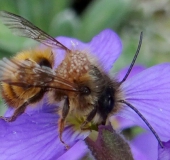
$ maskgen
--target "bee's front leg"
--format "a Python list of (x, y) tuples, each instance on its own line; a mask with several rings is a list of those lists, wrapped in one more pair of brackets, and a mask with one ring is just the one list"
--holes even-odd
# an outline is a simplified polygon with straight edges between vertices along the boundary
[(87, 124), (92, 121), (95, 116), (97, 112), (97, 106), (94, 106), (94, 108), (88, 115), (85, 121), (81, 124), (80, 129), (82, 130), (86, 130), (91, 128), (86, 127)]

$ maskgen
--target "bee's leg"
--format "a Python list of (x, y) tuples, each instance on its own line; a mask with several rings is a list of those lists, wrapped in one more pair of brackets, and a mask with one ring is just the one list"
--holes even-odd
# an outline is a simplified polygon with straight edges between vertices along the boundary
[(66, 118), (69, 112), (70, 107), (69, 106), (69, 100), (67, 96), (64, 100), (64, 103), (62, 109), (61, 116), (58, 122), (59, 128), (59, 136), (60, 140), (64, 145), (66, 148), (67, 149), (69, 149), (69, 147), (62, 139), (62, 134), (64, 129), (65, 121)]
[(12, 116), (10, 117), (4, 117), (0, 116), (0, 118), (5, 120), (6, 122), (10, 122), (15, 121), (17, 117), (23, 113), (24, 113), (25, 110), (28, 104), (26, 101), (25, 103), (16, 109), (15, 110)]
[(80, 130), (85, 130), (89, 128), (85, 127), (88, 123), (92, 121), (95, 116), (97, 112), (97, 108), (95, 105), (94, 108), (88, 115), (85, 121), (81, 124), (80, 128), (82, 129)]
[(44, 95), (44, 93), (48, 90), (44, 88), (42, 89), (34, 96), (30, 98), (20, 106), (17, 108), (15, 110), (12, 116), (10, 117), (0, 117), (0, 118), (6, 120), (4, 121), (10, 122), (15, 121), (17, 117), (21, 115), (23, 113), (24, 113), (26, 108), (29, 104), (38, 102)]

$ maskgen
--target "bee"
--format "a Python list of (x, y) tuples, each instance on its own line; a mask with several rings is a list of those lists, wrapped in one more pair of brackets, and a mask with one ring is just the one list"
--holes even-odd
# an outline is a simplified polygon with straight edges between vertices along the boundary
[[(94, 61), (90, 54), (85, 51), (74, 49), (69, 49), (57, 40), (46, 33), (39, 28), (35, 26), (30, 22), (22, 17), (5, 11), (1, 11), (0, 16), (3, 23), (15, 34), (33, 39), (49, 47), (46, 49), (36, 49), (22, 52), (10, 59), (4, 58), (0, 61), (0, 70), (1, 94), (7, 105), (13, 107), (15, 110), (11, 117), (3, 117), (6, 121), (11, 122), (24, 112), (26, 108), (29, 104), (33, 104), (40, 101), (45, 94), (49, 95), (49, 103), (63, 102), (59, 113), (60, 117), (58, 123), (59, 137), (61, 142), (68, 148), (67, 144), (62, 140), (62, 134), (64, 130), (66, 118), (71, 114), (75, 113), (83, 117), (86, 116), (85, 120), (80, 127), (81, 129), (85, 128), (88, 123), (92, 122), (98, 125), (102, 124), (105, 125), (109, 116), (121, 110), (121, 104), (124, 103), (135, 111), (142, 119), (146, 123), (157, 139), (161, 146), (163, 146), (161, 141), (154, 129), (152, 127), (139, 111), (133, 106), (124, 100), (120, 87), (120, 86), (127, 78), (134, 64), (140, 49), (142, 41), (142, 32), (141, 34), (139, 44), (135, 55), (127, 73), (121, 82), (119, 82), (115, 79), (111, 79), (104, 71), (97, 62)], [(54, 69), (54, 55), (52, 49), (56, 47), (65, 51), (65, 57), (58, 67)]]

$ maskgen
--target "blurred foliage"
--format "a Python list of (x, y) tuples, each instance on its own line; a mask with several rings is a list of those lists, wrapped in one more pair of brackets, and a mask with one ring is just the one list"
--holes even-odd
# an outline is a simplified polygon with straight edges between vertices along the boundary
[[(138, 44), (140, 32), (143, 31), (144, 33), (143, 43), (137, 63), (142, 64), (148, 67), (166, 61), (170, 61), (169, 49), (170, 43), (170, 0), (121, 0), (117, 1), (111, 0), (87, 0), (86, 2), (82, 0), (64, 0), (60, 1), (52, 0), (49, 1), (45, 0), (31, 0), (27, 1), (21, 0), (0, 0), (0, 10), (5, 10), (22, 16), (54, 37), (59, 36), (67, 36), (79, 38), (81, 40), (87, 42), (95, 35), (105, 28), (110, 28), (116, 31), (122, 39), (123, 45), (123, 53), (115, 65), (114, 72), (127, 65), (130, 64)], [(36, 42), (30, 39), (14, 36), (0, 21), (0, 58), (10, 56), (21, 50), (33, 47), (38, 44)]]

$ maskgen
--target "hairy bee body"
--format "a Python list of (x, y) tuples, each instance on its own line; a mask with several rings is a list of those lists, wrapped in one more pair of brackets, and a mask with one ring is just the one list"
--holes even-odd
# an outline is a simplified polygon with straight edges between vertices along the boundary
[(112, 80), (100, 69), (99, 64), (97, 64), (87, 51), (73, 49), (71, 50), (55, 39), (25, 19), (17, 15), (7, 12), (2, 11), (0, 18), (13, 32), (21, 36), (25, 36), (40, 42), (52, 48), (57, 47), (64, 50), (66, 54), (65, 58), (57, 68), (54, 68), (54, 57), (52, 49), (38, 49), (21, 52), (11, 59), (4, 59), (0, 61), (0, 79), (2, 88), (1, 92), (2, 96), (7, 104), (15, 109), (14, 115), (7, 120), (10, 121), (14, 121), (19, 115), (23, 113), (29, 104), (33, 104), (41, 100), (45, 93), (47, 94), (49, 103), (55, 104), (58, 102), (63, 101), (62, 105), (59, 112), (60, 116), (59, 122), (59, 136), (62, 143), (65, 144), (62, 138), (62, 133), (64, 129), (65, 121), (69, 114), (77, 114), (80, 116), (86, 117), (84, 122), (80, 128), (84, 128), (88, 122), (94, 122), (98, 124), (105, 124), (109, 114), (118, 110), (116, 99), (120, 98), (119, 86), (118, 82)]
[[(137, 51), (127, 73), (121, 82), (117, 82), (116, 80), (110, 78), (100, 67), (99, 63), (94, 61), (88, 52), (74, 49), (71, 50), (55, 39), (25, 19), (17, 15), (3, 11), (0, 13), (0, 17), (4, 24), (8, 26), (15, 34), (33, 39), (44, 44), (51, 48), (30, 50), (19, 53), (13, 58), (10, 59), (4, 58), (0, 61), (0, 79), (2, 88), (1, 91), (2, 96), (8, 106), (15, 108), (13, 115), (7, 119), (3, 117), (6, 120), (10, 122), (15, 120), (19, 115), (23, 113), (29, 104), (33, 104), (41, 100), (45, 94), (47, 94), (48, 103), (55, 104), (58, 102), (62, 101), (58, 114), (60, 115), (58, 122), (59, 137), (61, 142), (67, 147), (66, 143), (62, 139), (62, 135), (67, 117), (72, 114), (76, 114), (81, 117), (85, 117), (85, 120), (80, 127), (81, 129), (86, 128), (86, 124), (92, 121), (97, 124), (105, 124), (110, 114), (116, 112), (121, 109), (121, 103), (125, 104), (131, 108), (140, 116), (150, 129), (158, 140), (162, 147), (162, 142), (154, 130), (149, 124), (142, 114), (133, 106), (124, 100), (124, 98), (122, 94), (120, 85), (126, 80), (133, 66), (138, 55), (142, 40), (142, 32)], [(54, 69), (55, 60), (52, 49), (56, 47), (65, 51), (66, 55), (63, 61)]]
[[(66, 55), (66, 57), (63, 61), (58, 67), (56, 71), (57, 75), (65, 79), (69, 80), (69, 82), (73, 83), (77, 88), (77, 90), (82, 90), (82, 92), (65, 92), (65, 94), (61, 91), (61, 95), (68, 96), (69, 100), (70, 112), (77, 112), (77, 114), (84, 116), (89, 114), (93, 109), (93, 108), (97, 108), (96, 113), (92, 120), (93, 121), (98, 124), (101, 124), (101, 122), (105, 122), (108, 116), (108, 114), (117, 110), (117, 106), (114, 111), (112, 106), (116, 106), (116, 104), (111, 104), (111, 109), (109, 113), (105, 116), (102, 117), (103, 112), (100, 111), (99, 106), (100, 106), (99, 101), (100, 98), (107, 96), (107, 92), (103, 94), (107, 88), (111, 88), (112, 91), (111, 91), (110, 95), (113, 99), (114, 102), (116, 98), (120, 97), (120, 95), (118, 91), (118, 84), (117, 82), (112, 80), (98, 67), (99, 65), (94, 63), (89, 57), (87, 52), (77, 51), (72, 51), (72, 53)], [(54, 90), (54, 91), (50, 93), (51, 100), (52, 98), (55, 103), (55, 101), (59, 101), (63, 98), (59, 96), (58, 91), (59, 90)], [(83, 88), (88, 90), (87, 92), (83, 92)], [(61, 87), (64, 88), (64, 86)]]
[[(42, 88), (44, 87), (30, 87), (26, 86), (22, 87), (2, 82), (1, 85), (1, 94), (7, 105), (13, 108), (16, 108), (18, 111), (14, 117), (13, 116), (13, 121), (22, 110), (23, 113), (26, 107), (29, 103), (35, 103), (39, 101), (43, 96), (45, 92), (46, 91)], [(22, 62), (25, 61), (31, 61), (31, 62), (39, 64), (40, 66), (44, 66), (52, 68), (54, 63), (54, 59), (53, 54), (50, 49), (40, 50), (42, 49), (33, 49), (35, 50), (30, 50), (21, 52), (16, 55), (16, 56), (11, 59), (14, 59)], [(13, 67), (11, 69), (13, 73), (11, 74), (17, 74), (18, 70), (19, 71), (23, 69), (18, 66), (17, 68), (9, 65), (9, 66), (6, 65), (7, 68), (4, 68), (4, 70), (10, 69), (9, 67)], [(11, 76), (11, 81), (20, 81), (21, 77), (22, 79), (21, 75), (17, 77), (18, 76), (13, 76), (13, 77), (10, 75), (7, 76)], [(10, 74), (7, 72), (2, 74), (4, 75), (2, 76), (6, 76), (6, 74)], [(25, 76), (27, 74), (25, 70), (24, 72)], [(28, 79), (30, 78), (28, 75)], [(29, 83), (33, 83), (35, 82), (31, 82)]]

